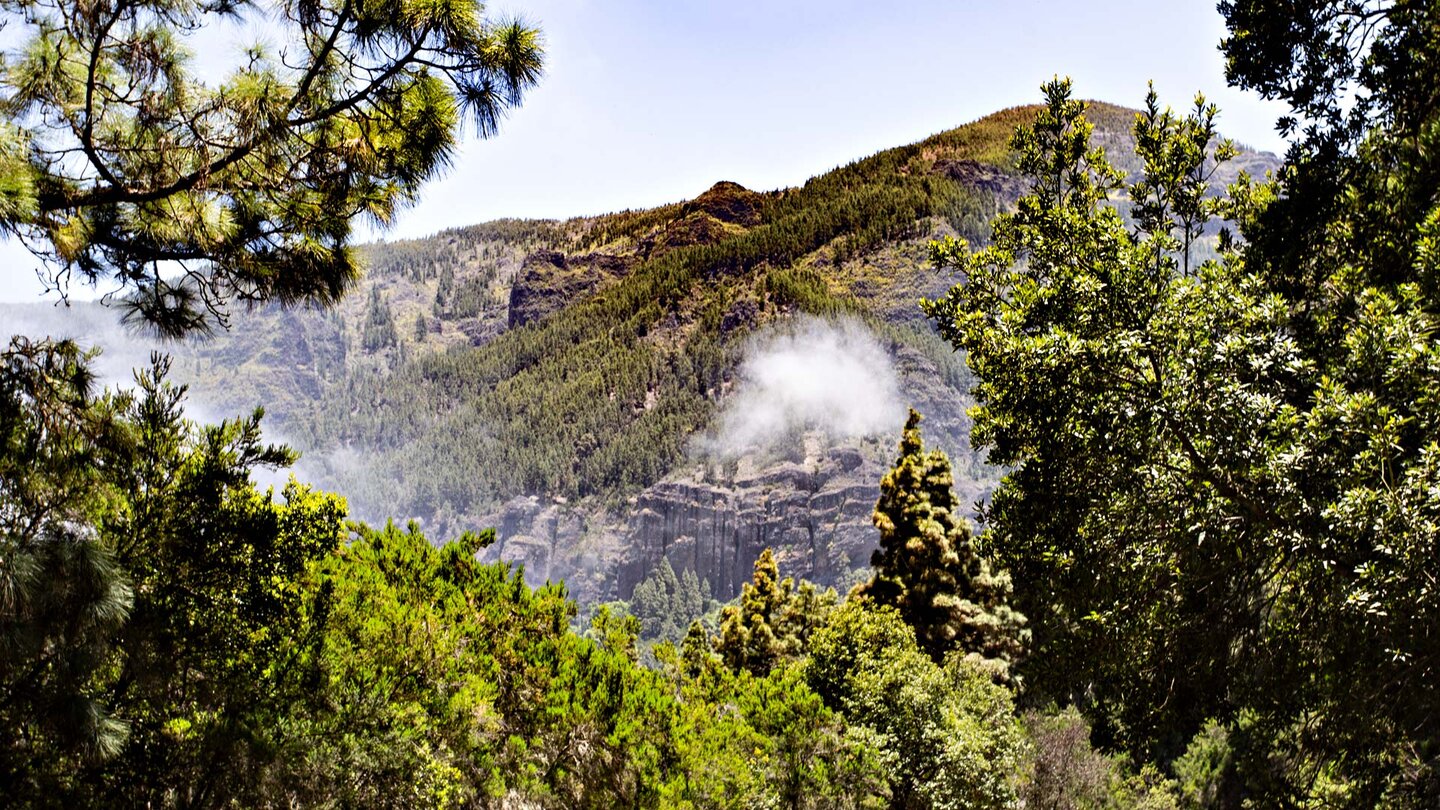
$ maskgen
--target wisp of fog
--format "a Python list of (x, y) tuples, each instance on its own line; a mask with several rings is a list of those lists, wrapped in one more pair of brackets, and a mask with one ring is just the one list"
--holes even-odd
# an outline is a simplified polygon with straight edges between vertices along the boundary
[(739, 381), (734, 394), (725, 403), (714, 434), (703, 449), (725, 458), (770, 448), (799, 431), (820, 431), (832, 440), (853, 439), (893, 432), (904, 416), (898, 376), (889, 353), (861, 322), (851, 319), (829, 321), (806, 316), (760, 334), (751, 340), (739, 370)]

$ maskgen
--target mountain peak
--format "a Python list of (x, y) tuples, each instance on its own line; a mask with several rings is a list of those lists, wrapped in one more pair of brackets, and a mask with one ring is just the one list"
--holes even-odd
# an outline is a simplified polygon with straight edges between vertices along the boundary
[(759, 223), (761, 216), (761, 208), (765, 195), (752, 191), (737, 183), (730, 181), (719, 181), (699, 196), (684, 205), (682, 216), (697, 213), (704, 213), (724, 223), (748, 227)]

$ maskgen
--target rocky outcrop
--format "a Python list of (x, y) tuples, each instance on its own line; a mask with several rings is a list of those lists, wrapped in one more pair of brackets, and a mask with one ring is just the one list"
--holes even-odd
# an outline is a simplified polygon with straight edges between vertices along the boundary
[[(477, 317), (456, 320), (456, 327), (468, 340), (470, 345), (477, 347), (483, 345), (501, 334), (506, 329), (506, 324), (494, 318)], [(435, 319), (436, 325), (441, 325), (440, 319)]]
[(485, 562), (504, 561), (524, 568), (527, 581), (533, 586), (563, 580), (572, 596), (587, 604), (613, 598), (614, 560), (620, 556), (624, 535), (608, 513), (593, 506), (577, 507), (560, 498), (543, 499), (536, 496), (519, 496), (509, 500), (495, 512), (482, 518), (479, 524), (496, 528), (497, 541), (481, 555)]
[(667, 558), (676, 571), (693, 570), (719, 599), (730, 599), (750, 579), (754, 562), (765, 547), (773, 548), (785, 574), (844, 589), (857, 569), (867, 565), (878, 536), (870, 521), (883, 465), (867, 458), (857, 447), (836, 447), (802, 463), (782, 462), (726, 480), (707, 480), (698, 468), (648, 487), (617, 514), (590, 504), (572, 505), (561, 500), (526, 496), (513, 498), (480, 522), (496, 528), (497, 542), (484, 552), (484, 559), (523, 565), (530, 584), (564, 580), (572, 596), (587, 604), (630, 596), (635, 586)]
[(694, 245), (718, 243), (730, 235), (724, 223), (720, 220), (703, 212), (698, 212), (670, 222), (653, 243), (642, 244), (642, 251), (648, 256), (655, 256), (670, 250)]
[(866, 461), (858, 449), (842, 447), (801, 463), (781, 462), (730, 481), (668, 480), (646, 489), (635, 501), (624, 534), (624, 554), (614, 575), (618, 594), (622, 599), (665, 558), (677, 571), (692, 570), (721, 598), (730, 598), (751, 576), (753, 565), (763, 548), (773, 548), (786, 574), (828, 585), (843, 585), (851, 570), (867, 563), (877, 537), (869, 518), (878, 494), (881, 465)]
[(510, 290), (508, 327), (515, 328), (539, 319), (610, 282), (629, 273), (637, 260), (633, 257), (593, 253), (570, 257), (558, 251), (546, 250), (527, 255)]
[[(531, 496), (514, 498), (479, 524), (497, 527), (500, 541), (490, 549), (491, 558), (524, 564), (531, 584), (564, 579), (574, 597), (587, 604), (628, 597), (664, 559), (678, 572), (693, 570), (719, 600), (732, 598), (751, 577), (754, 562), (765, 548), (773, 548), (785, 574), (845, 590), (867, 566), (879, 535), (870, 521), (882, 477), (894, 457), (892, 437), (833, 441), (814, 430), (791, 442), (726, 460), (691, 460), (614, 510), (592, 502), (573, 503)], [(967, 508), (988, 495), (995, 480), (994, 470), (982, 469), (964, 441), (970, 427), (965, 401), (933, 357), (901, 343), (891, 347), (893, 361), (901, 380), (902, 399), (926, 415), (926, 442), (948, 452), (956, 473), (955, 490), (961, 505)]]
[(993, 195), (999, 207), (1006, 208), (1013, 206), (1023, 194), (1027, 193), (1030, 187), (1030, 180), (1018, 174), (1005, 171), (995, 166), (971, 160), (940, 160), (935, 163), (933, 171), (949, 178), (969, 188)]
[(721, 334), (727, 336), (738, 330), (751, 330), (759, 324), (761, 315), (761, 307), (755, 299), (749, 298), (740, 298), (732, 303), (722, 318), (720, 326)]
[(681, 217), (697, 212), (701, 212), (721, 222), (748, 227), (760, 224), (765, 195), (751, 191), (736, 183), (722, 180), (694, 199), (684, 204)]

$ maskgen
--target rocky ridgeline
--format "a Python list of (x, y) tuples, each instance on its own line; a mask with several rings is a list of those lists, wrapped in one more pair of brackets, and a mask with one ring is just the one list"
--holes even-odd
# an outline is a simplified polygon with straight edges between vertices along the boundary
[(534, 496), (511, 499), (493, 518), (499, 540), (488, 552), (489, 557), (526, 565), (527, 578), (537, 582), (564, 579), (581, 601), (629, 597), (635, 586), (666, 558), (677, 571), (692, 570), (709, 583), (713, 593), (722, 600), (738, 593), (763, 548), (773, 547), (786, 573), (828, 585), (845, 585), (852, 569), (866, 565), (878, 537), (870, 521), (884, 467), (855, 447), (836, 447), (803, 462), (783, 461), (732, 480), (707, 480), (699, 469), (657, 483), (637, 495), (619, 515), (586, 510), (558, 500), (546, 502)]
[[(666, 558), (677, 572), (691, 570), (708, 583), (715, 596), (725, 600), (739, 593), (763, 548), (773, 548), (785, 574), (846, 590), (867, 564), (879, 537), (870, 520), (885, 469), (885, 447), (875, 442), (864, 447), (842, 446), (827, 448), (801, 461), (778, 461), (756, 470), (752, 458), (741, 462), (741, 471), (729, 480), (712, 480), (697, 466), (645, 489), (618, 513), (533, 496), (513, 498), (488, 520), (497, 530), (498, 542), (487, 551), (487, 559), (523, 564), (532, 583), (565, 580), (573, 595), (586, 603), (629, 597), (635, 586)], [(957, 494), (966, 505), (984, 495), (988, 484), (960, 481)]]

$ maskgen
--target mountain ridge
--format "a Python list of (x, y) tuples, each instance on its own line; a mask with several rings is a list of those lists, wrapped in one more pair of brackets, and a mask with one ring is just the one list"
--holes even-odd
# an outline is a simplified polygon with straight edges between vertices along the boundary
[[(923, 319), (915, 303), (954, 282), (929, 266), (927, 242), (945, 234), (983, 242), (990, 219), (1026, 190), (1008, 151), (1010, 133), (1040, 108), (1026, 104), (850, 163), (791, 188), (759, 193), (722, 180), (693, 199), (654, 208), (564, 220), (502, 220), (366, 247), (368, 275), (339, 307), (327, 312), (265, 308), (236, 316), (246, 323), (205, 344), (176, 347), (177, 367), (214, 411), (238, 413), (263, 402), (278, 433), (305, 451), (301, 475), (350, 496), (360, 518), (419, 519), (433, 537), (494, 525), (501, 539), (488, 554), (524, 564), (536, 579), (565, 579), (582, 600), (622, 598), (662, 559), (702, 575), (718, 597), (735, 593), (762, 547), (773, 546), (788, 572), (843, 587), (851, 570), (865, 565), (875, 538), (867, 517), (902, 414), (887, 433), (839, 438), (797, 424), (785, 447), (763, 447), (721, 459), (697, 450), (725, 407), (748, 383), (742, 370), (767, 339), (802, 319), (853, 325), (874, 337), (895, 373), (901, 398), (924, 411), (935, 443), (953, 455), (963, 502), (983, 498), (999, 476), (968, 448), (968, 369)], [(1092, 103), (1097, 145), (1122, 156), (1135, 110)]]

